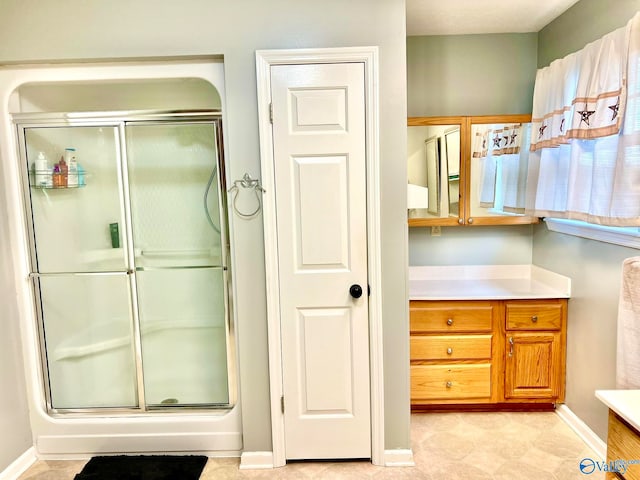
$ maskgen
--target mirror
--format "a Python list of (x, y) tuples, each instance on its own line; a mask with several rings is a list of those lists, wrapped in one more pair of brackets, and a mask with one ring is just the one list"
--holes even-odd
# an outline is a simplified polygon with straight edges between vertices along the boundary
[(476, 122), (472, 117), (471, 129), (470, 180), (469, 217), (510, 216), (523, 216), (524, 212), (531, 127), (531, 123), (514, 120), (505, 122), (485, 123)]
[(459, 214), (460, 150), (460, 124), (436, 124), (437, 120), (425, 119), (418, 119), (413, 123), (409, 118), (408, 139), (408, 213), (410, 219), (457, 219)]
[(430, 226), (526, 224), (539, 222), (538, 218), (524, 215), (524, 211), (531, 130), (531, 114), (511, 114), (509, 115), (429, 117), (409, 117), (408, 125), (408, 226)]

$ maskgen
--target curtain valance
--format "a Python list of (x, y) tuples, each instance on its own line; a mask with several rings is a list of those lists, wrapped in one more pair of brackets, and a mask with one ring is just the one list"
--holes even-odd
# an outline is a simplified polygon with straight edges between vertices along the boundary
[(525, 214), (541, 217), (565, 218), (612, 226), (640, 226), (640, 12), (625, 26), (588, 45), (582, 50), (552, 63), (549, 67), (538, 71), (534, 91), (531, 151), (527, 176), (526, 203)]
[(573, 138), (585, 139), (596, 138), (615, 134), (619, 132), (624, 114), (627, 83), (627, 65), (628, 49), (632, 20), (627, 25), (608, 34), (577, 52), (552, 62), (548, 67), (538, 70), (536, 78), (532, 116), (532, 126), (533, 130), (531, 150), (561, 145)]

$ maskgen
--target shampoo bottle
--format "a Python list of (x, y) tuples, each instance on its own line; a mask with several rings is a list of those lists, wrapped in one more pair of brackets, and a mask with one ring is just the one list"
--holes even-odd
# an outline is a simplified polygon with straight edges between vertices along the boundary
[(77, 187), (79, 184), (78, 171), (78, 167), (76, 153), (75, 148), (65, 148), (65, 162), (68, 169), (67, 186), (72, 187)]
[(43, 188), (50, 187), (51, 181), (51, 173), (49, 169), (48, 160), (42, 151), (40, 151), (36, 159), (34, 167), (35, 172), (35, 186)]
[(58, 164), (59, 166), (59, 170), (61, 174), (61, 183), (60, 187), (67, 187), (68, 181), (68, 166), (65, 161), (63, 156), (61, 158)]

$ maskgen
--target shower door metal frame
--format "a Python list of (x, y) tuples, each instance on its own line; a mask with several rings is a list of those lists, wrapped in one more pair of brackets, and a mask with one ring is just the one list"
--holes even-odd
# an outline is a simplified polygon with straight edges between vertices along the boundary
[[(230, 248), (229, 244), (224, 150), (221, 112), (216, 110), (155, 111), (132, 111), (14, 114), (13, 119), (17, 132), (24, 208), (29, 244), (29, 276), (32, 281), (32, 299), (35, 307), (40, 359), (39, 364), (46, 411), (53, 416), (65, 416), (94, 414), (103, 415), (127, 415), (145, 413), (162, 414), (175, 412), (200, 414), (204, 411), (227, 411), (232, 409), (237, 401), (237, 384), (234, 323), (230, 291), (232, 287), (232, 278), (230, 268)], [(210, 124), (214, 127), (218, 173), (218, 204), (220, 224), (221, 264), (223, 275), (228, 404), (215, 404), (148, 406), (145, 401), (140, 322), (138, 304), (135, 262), (125, 128), (129, 125), (169, 125)], [(28, 164), (26, 145), (26, 129), (50, 127), (103, 127), (114, 128), (117, 133), (116, 164), (121, 215), (124, 221), (123, 236), (125, 240), (124, 256), (125, 271), (39, 273), (38, 269)], [(46, 276), (63, 276), (84, 276), (127, 275), (129, 282), (129, 306), (135, 368), (135, 391), (137, 407), (125, 407), (53, 408), (40, 291), (40, 278)]]

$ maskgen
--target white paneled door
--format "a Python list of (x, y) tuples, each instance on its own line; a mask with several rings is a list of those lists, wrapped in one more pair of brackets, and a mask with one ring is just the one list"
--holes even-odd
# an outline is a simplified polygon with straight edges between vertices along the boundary
[(336, 63), (332, 64), (277, 65), (271, 66), (274, 164), (281, 329), (285, 448), (286, 459), (371, 458), (371, 440), (367, 263), (365, 110), (364, 63)]

